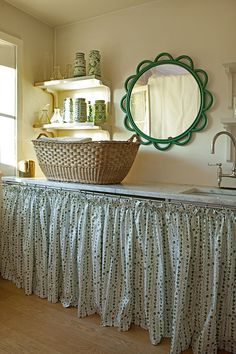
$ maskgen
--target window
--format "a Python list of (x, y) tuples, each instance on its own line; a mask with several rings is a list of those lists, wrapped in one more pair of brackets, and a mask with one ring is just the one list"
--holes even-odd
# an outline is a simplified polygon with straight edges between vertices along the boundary
[(0, 35), (0, 171), (5, 175), (16, 175), (17, 153), (17, 126), (16, 122), (17, 112), (17, 108), (16, 104), (17, 100), (17, 81), (16, 58), (16, 45), (10, 42), (1, 39), (1, 32)]

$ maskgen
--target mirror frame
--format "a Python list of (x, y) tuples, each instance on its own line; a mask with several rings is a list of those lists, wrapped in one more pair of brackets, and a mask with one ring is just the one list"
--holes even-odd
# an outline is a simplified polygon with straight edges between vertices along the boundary
[[(173, 144), (182, 146), (188, 143), (191, 139), (192, 133), (201, 131), (207, 126), (207, 117), (205, 112), (213, 105), (213, 95), (206, 88), (208, 81), (208, 75), (203, 69), (195, 69), (193, 61), (188, 55), (182, 55), (174, 59), (170, 53), (161, 53), (156, 57), (154, 61), (149, 60), (145, 60), (139, 63), (136, 70), (136, 74), (130, 76), (125, 82), (125, 88), (126, 92), (121, 101), (121, 109), (126, 115), (124, 121), (125, 127), (130, 131), (134, 132), (140, 136), (141, 144), (146, 145), (153, 144), (156, 149), (163, 150), (167, 150)], [(197, 115), (190, 127), (185, 131), (177, 136), (173, 137), (169, 137), (166, 139), (158, 139), (147, 135), (139, 129), (135, 123), (131, 113), (130, 104), (132, 91), (135, 84), (142, 75), (142, 74), (152, 68), (164, 64), (174, 64), (187, 70), (195, 79), (198, 85), (200, 93), (200, 107)]]

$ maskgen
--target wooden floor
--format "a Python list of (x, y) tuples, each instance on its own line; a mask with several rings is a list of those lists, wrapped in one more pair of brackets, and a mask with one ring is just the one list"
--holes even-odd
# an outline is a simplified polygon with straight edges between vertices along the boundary
[[(0, 354), (78, 354), (108, 354), (112, 353), (133, 354), (169, 354), (169, 340), (164, 338), (158, 346), (151, 345), (147, 331), (146, 331), (134, 325), (128, 332), (119, 332), (117, 328), (107, 327), (101, 327), (99, 317), (95, 315), (80, 319), (77, 316), (77, 309), (73, 308), (65, 308), (59, 303), (53, 304), (34, 295), (26, 296), (22, 289), (18, 289), (11, 282), (4, 280), (0, 276)], [(191, 348), (183, 353), (188, 354), (192, 353)]]

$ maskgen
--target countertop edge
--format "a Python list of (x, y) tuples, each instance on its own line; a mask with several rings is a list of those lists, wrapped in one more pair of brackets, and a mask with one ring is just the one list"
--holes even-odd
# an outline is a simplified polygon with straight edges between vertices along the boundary
[[(8, 184), (13, 184), (34, 185), (49, 188), (59, 188), (76, 191), (85, 191), (97, 193), (106, 193), (110, 194), (151, 199), (155, 199), (171, 201), (175, 201), (191, 203), (191, 202), (204, 204), (205, 205), (211, 205), (236, 207), (236, 195), (196, 195), (185, 192), (197, 187), (204, 188), (203, 186), (180, 184), (158, 183), (149, 183), (131, 184), (125, 183), (110, 185), (86, 184), (70, 182), (65, 182), (51, 181), (41, 178), (26, 178), (6, 176), (2, 178), (2, 182)], [(211, 187), (210, 188), (216, 189), (216, 187)]]

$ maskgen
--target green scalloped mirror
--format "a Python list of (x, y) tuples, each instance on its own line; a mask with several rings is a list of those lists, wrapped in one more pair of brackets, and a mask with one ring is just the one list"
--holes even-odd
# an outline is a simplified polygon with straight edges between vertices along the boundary
[(201, 69), (195, 69), (192, 59), (184, 54), (175, 59), (168, 53), (161, 53), (156, 57), (154, 61), (144, 60), (137, 66), (136, 73), (128, 78), (125, 83), (126, 94), (121, 101), (121, 108), (126, 115), (124, 123), (128, 130), (136, 132), (141, 138), (141, 143), (146, 145), (153, 144), (158, 150), (167, 150), (172, 144), (181, 145), (187, 144), (190, 140), (193, 132), (198, 132), (205, 128), (207, 122), (206, 111), (212, 106), (213, 100), (212, 94), (206, 89), (208, 77), (205, 71)]

